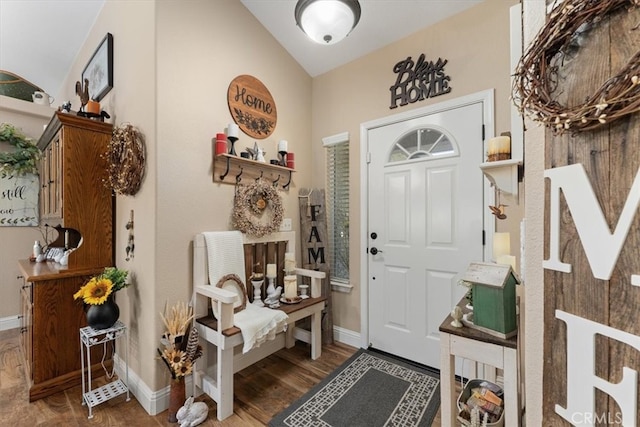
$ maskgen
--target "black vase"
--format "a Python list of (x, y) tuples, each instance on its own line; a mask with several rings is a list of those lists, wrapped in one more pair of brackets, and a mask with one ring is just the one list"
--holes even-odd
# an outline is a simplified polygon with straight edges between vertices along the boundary
[(87, 324), (96, 330), (107, 329), (114, 325), (120, 316), (119, 308), (114, 299), (111, 295), (102, 305), (91, 305), (86, 313)]

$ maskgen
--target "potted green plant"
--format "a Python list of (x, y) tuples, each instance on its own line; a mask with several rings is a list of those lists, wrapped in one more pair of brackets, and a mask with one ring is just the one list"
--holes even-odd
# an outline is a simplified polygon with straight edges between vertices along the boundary
[(0, 143), (4, 141), (18, 150), (0, 152), (0, 177), (4, 177), (16, 175), (23, 175), (29, 173), (38, 174), (38, 161), (41, 156), (41, 152), (31, 139), (27, 137), (17, 128), (13, 125), (8, 123), (2, 123), (0, 126)]

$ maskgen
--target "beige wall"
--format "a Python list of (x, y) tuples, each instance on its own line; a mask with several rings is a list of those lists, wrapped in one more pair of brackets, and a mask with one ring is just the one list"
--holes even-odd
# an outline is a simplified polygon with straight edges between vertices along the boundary
[[(195, 1), (114, 1), (108, 0), (65, 83), (61, 99), (70, 98), (77, 104), (73, 86), (94, 49), (108, 31), (114, 35), (114, 87), (102, 103), (117, 124), (130, 121), (146, 135), (148, 169), (140, 192), (132, 197), (117, 196), (116, 223), (116, 264), (131, 271), (135, 284), (118, 296), (122, 320), (129, 325), (131, 338), (130, 367), (153, 391), (167, 386), (169, 377), (166, 368), (154, 357), (163, 328), (158, 314), (167, 302), (188, 301), (191, 296), (191, 239), (196, 232), (228, 229), (235, 186), (215, 183), (212, 179), (212, 139), (232, 121), (226, 102), (227, 87), (233, 78), (242, 74), (252, 74), (266, 85), (275, 100), (279, 119), (273, 135), (257, 142), (267, 150), (267, 158), (274, 157), (278, 139), (287, 139), (296, 156), (297, 172), (290, 190), (282, 193), (285, 216), (293, 218), (294, 230), (298, 229), (297, 188), (310, 186), (311, 159), (308, 148), (311, 124), (311, 79), (289, 55), (237, 0)], [(126, 223), (131, 209), (135, 210), (135, 259), (126, 263), (124, 250), (127, 240)], [(242, 134), (236, 146), (239, 151), (254, 144), (254, 139)]]
[[(0, 330), (17, 327), (19, 323), (17, 319), (20, 309), (20, 288), (22, 281), (16, 278), (21, 274), (17, 264), (18, 259), (27, 259), (31, 255), (34, 241), (39, 239), (44, 245), (44, 238), (37, 227), (0, 227)], [(43, 126), (49, 122), (54, 110), (50, 107), (34, 104), (34, 103), (0, 95), (0, 123), (9, 123), (22, 130), (25, 135), (36, 142), (43, 130)], [(2, 151), (10, 151), (15, 149), (4, 142), (0, 147)]]
[[(362, 58), (313, 79), (313, 99), (312, 151), (315, 161), (313, 165), (313, 186), (324, 187), (325, 154), (320, 138), (347, 131), (350, 135), (351, 201), (350, 224), (354, 224), (350, 231), (350, 272), (354, 290), (349, 294), (333, 292), (335, 324), (349, 330), (360, 331), (360, 290), (363, 279), (359, 270), (360, 253), (360, 174), (360, 123), (489, 89), (495, 89), (495, 112), (496, 134), (510, 129), (509, 30), (509, 7), (519, 2), (515, 0), (490, 0), (482, 3), (447, 20), (425, 29)], [(446, 72), (451, 78), (452, 93), (391, 110), (389, 87), (394, 84), (396, 76), (391, 69), (397, 62), (409, 56), (415, 59), (423, 52), (428, 60), (447, 59)], [(521, 216), (516, 210), (510, 213), (510, 225), (500, 224), (499, 228), (513, 229), (512, 237), (517, 238)], [(505, 201), (517, 209), (516, 203)], [(517, 249), (517, 243), (513, 241), (512, 246)]]

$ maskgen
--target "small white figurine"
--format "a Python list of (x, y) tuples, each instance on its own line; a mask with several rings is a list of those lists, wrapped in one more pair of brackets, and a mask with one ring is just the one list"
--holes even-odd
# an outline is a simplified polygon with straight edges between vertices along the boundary
[(282, 291), (282, 286), (278, 286), (275, 290), (270, 293), (269, 292), (267, 296), (264, 300), (264, 304), (269, 307), (272, 308), (276, 308), (280, 306), (279, 302)]
[(450, 324), (454, 327), (459, 328), (463, 327), (461, 320), (463, 317), (462, 309), (458, 306), (455, 306), (451, 313), (453, 320)]
[(176, 416), (180, 427), (193, 427), (202, 423), (208, 417), (208, 407), (206, 403), (202, 402), (194, 402), (193, 395), (186, 400), (184, 405), (177, 411)]

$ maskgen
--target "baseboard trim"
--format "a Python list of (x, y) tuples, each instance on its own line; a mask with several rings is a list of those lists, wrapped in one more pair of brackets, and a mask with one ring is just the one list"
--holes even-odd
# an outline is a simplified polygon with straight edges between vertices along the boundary
[(333, 326), (333, 332), (334, 340), (357, 348), (361, 348), (361, 338), (360, 333), (337, 326)]
[(3, 317), (5, 318), (0, 318), (0, 331), (8, 330), (21, 327), (20, 326), (20, 319), (18, 315), (13, 315), (15, 316)]
[[(130, 392), (136, 399), (149, 415), (154, 416), (168, 409), (169, 405), (170, 385), (156, 391), (152, 391), (141, 379), (135, 372), (129, 369), (128, 376), (128, 386)], [(126, 376), (125, 372), (126, 368), (124, 361), (120, 358), (118, 354), (114, 354), (114, 360), (115, 368), (119, 378), (123, 379), (126, 384)], [(186, 397), (192, 396), (193, 386), (192, 377), (188, 375), (185, 383)]]

